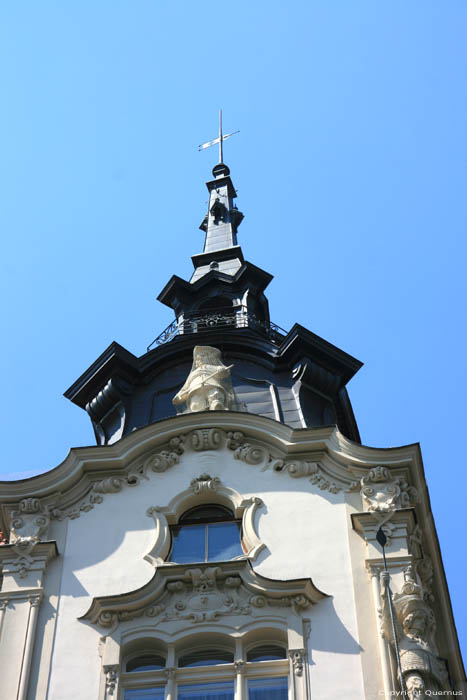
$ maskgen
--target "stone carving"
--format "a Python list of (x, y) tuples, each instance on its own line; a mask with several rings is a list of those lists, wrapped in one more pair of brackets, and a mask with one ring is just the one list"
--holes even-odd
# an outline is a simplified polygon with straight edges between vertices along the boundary
[(195, 346), (193, 356), (193, 364), (192, 369), (184, 385), (174, 398), (173, 402), (176, 407), (186, 405), (185, 412), (195, 412), (209, 410), (230, 410), (234, 401), (234, 396), (230, 376), (230, 370), (232, 366), (225, 366), (221, 359), (221, 351), (216, 348), (208, 346)]
[(415, 487), (409, 486), (407, 482), (401, 477), (393, 477), (389, 469), (383, 466), (378, 466), (371, 469), (361, 480), (361, 495), (368, 505), (367, 510), (371, 512), (384, 513), (389, 513), (399, 508), (407, 508), (412, 506), (418, 502), (418, 493)]
[(106, 678), (106, 693), (109, 695), (113, 695), (117, 684), (118, 676), (118, 672), (119, 668), (118, 665), (110, 665), (104, 667), (105, 674)]
[(157, 618), (157, 624), (168, 621), (181, 620), (196, 624), (216, 621), (222, 617), (235, 615), (254, 616), (254, 611), (268, 607), (292, 608), (297, 614), (311, 605), (313, 601), (303, 594), (287, 595), (272, 597), (266, 592), (259, 594), (249, 592), (237, 570), (229, 571), (228, 567), (214, 566), (188, 568), (179, 578), (167, 581), (157, 602), (138, 610), (106, 610), (99, 613), (96, 621), (103, 627), (109, 628), (120, 622), (139, 617)]
[(190, 485), (194, 493), (198, 495), (202, 493), (209, 493), (217, 491), (217, 490), (221, 483), (219, 477), (212, 477), (208, 474), (203, 474), (198, 477), (191, 480)]
[(223, 431), (215, 428), (209, 428), (205, 429), (194, 430), (190, 435), (190, 444), (194, 451), (205, 451), (218, 449), (221, 445), (222, 441)]
[(166, 471), (169, 467), (173, 466), (179, 462), (179, 456), (176, 452), (162, 451), (151, 456), (144, 462), (144, 472), (151, 470), (155, 472), (162, 472)]
[[(417, 581), (414, 567), (409, 565), (404, 574), (404, 583), (400, 592), (393, 596), (394, 606), (396, 617), (396, 632), (398, 639), (402, 671), (409, 696), (411, 698), (434, 694), (447, 688), (448, 676), (444, 660), (438, 657), (434, 636), (435, 632), (435, 621), (433, 611), (424, 599), (423, 590)], [(393, 647), (393, 638), (387, 594), (385, 590), (382, 597), (382, 622), (383, 634)], [(381, 575), (386, 591), (389, 584), (389, 574), (384, 571)]]
[(233, 432), (227, 432), (227, 440), (226, 444), (229, 449), (234, 450), (241, 446), (245, 441), (245, 437), (243, 433), (239, 431)]
[(100, 494), (115, 493), (120, 491), (124, 483), (124, 479), (117, 477), (109, 477), (93, 484), (93, 493)]
[(280, 459), (274, 461), (272, 465), (273, 470), (279, 472), (288, 472), (291, 477), (298, 478), (310, 476), (309, 481), (315, 485), (321, 490), (327, 490), (331, 493), (339, 493), (343, 488), (327, 477), (318, 463), (295, 460), (290, 462)]
[(244, 444), (236, 448), (234, 452), (234, 458), (242, 461), (250, 465), (256, 465), (261, 463), (265, 459), (266, 455), (265, 451), (262, 448), (253, 446), (248, 443), (244, 443)]
[(434, 572), (431, 558), (427, 557), (418, 560), (416, 563), (416, 568), (418, 575), (419, 575), (423, 590), (423, 596), (425, 600), (431, 603), (434, 602), (434, 596), (432, 591), (433, 585), (433, 580)]
[(47, 507), (41, 504), (40, 500), (36, 498), (26, 498), (19, 502), (18, 510), (11, 511), (11, 519), (10, 542), (16, 545), (17, 549), (29, 554), (33, 547), (41, 538), (46, 533), (50, 520)]
[(105, 495), (119, 492), (126, 486), (137, 486), (143, 479), (147, 479), (147, 472), (152, 471), (157, 473), (162, 472), (180, 462), (180, 456), (184, 451), (184, 436), (176, 436), (169, 441), (168, 445), (169, 449), (154, 453), (145, 458), (143, 462), (139, 463), (125, 476), (108, 477), (94, 483), (86, 498), (80, 503), (65, 511), (52, 506), (47, 512), (51, 518), (61, 520), (67, 517), (71, 519), (79, 518), (83, 512), (88, 512), (93, 509), (95, 505), (102, 503)]
[[(226, 444), (228, 448), (234, 451), (234, 458), (242, 461), (250, 465), (257, 465), (264, 461), (268, 455), (264, 449), (258, 446), (253, 446), (247, 442), (243, 433), (239, 431), (229, 432), (228, 431)], [(267, 464), (263, 469), (267, 468)]]
[(289, 656), (291, 660), (293, 669), (296, 676), (302, 676), (303, 674), (305, 651), (304, 649), (289, 649)]

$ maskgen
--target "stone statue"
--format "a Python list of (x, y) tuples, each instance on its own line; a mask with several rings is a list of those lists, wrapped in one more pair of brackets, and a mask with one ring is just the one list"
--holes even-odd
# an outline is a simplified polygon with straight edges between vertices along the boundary
[(195, 346), (193, 354), (193, 365), (190, 373), (184, 385), (174, 398), (172, 403), (177, 407), (186, 404), (185, 412), (195, 412), (207, 410), (231, 410), (234, 400), (234, 395), (231, 383), (230, 372), (232, 366), (225, 366), (221, 359), (221, 351), (216, 348), (208, 346)]
[[(435, 691), (441, 691), (447, 688), (447, 682), (448, 678), (445, 663), (438, 655), (434, 639), (435, 629), (435, 621), (433, 612), (424, 599), (422, 587), (416, 581), (414, 568), (410, 565), (404, 575), (405, 580), (400, 593), (394, 595), (394, 606), (397, 638), (398, 638), (401, 665), (408, 696), (412, 700), (419, 698), (431, 697)], [(383, 634), (393, 647), (393, 638), (387, 594), (387, 587), (389, 583), (389, 575), (383, 572), (382, 577), (385, 588), (382, 600)]]

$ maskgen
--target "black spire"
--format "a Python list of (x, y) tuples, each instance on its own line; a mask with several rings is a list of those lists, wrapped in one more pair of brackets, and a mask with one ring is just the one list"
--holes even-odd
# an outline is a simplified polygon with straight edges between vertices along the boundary
[(226, 330), (249, 328), (267, 336), (271, 333), (268, 302), (263, 292), (272, 279), (270, 274), (245, 260), (237, 239), (237, 232), (244, 216), (234, 203), (237, 194), (230, 175), (230, 169), (223, 161), (223, 141), (234, 134), (222, 134), (222, 111), (219, 116), (219, 137), (201, 145), (199, 151), (219, 143), (219, 162), (212, 170), (213, 178), (206, 183), (209, 193), (208, 210), (200, 226), (205, 233), (204, 252), (192, 256), (194, 270), (189, 283), (176, 276), (172, 277), (159, 295), (158, 300), (173, 309), (176, 316), (177, 334), (185, 334), (199, 328), (201, 323), (213, 323), (213, 314), (224, 323)]

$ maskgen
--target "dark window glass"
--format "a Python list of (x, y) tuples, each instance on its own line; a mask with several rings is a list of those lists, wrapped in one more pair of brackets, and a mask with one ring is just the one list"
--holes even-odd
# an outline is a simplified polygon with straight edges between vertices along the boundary
[(207, 526), (207, 561), (221, 561), (233, 559), (235, 557), (243, 554), (240, 538), (240, 528), (238, 523), (234, 522), (226, 523), (215, 523)]
[(218, 682), (197, 684), (181, 685), (178, 688), (178, 700), (234, 700), (234, 681), (228, 681), (226, 682)]
[(233, 520), (233, 515), (228, 509), (217, 505), (205, 505), (190, 509), (183, 514), (180, 519), (180, 523), (189, 524), (199, 522), (205, 522), (203, 523), (218, 521), (226, 521)]
[(140, 689), (129, 689), (125, 690), (124, 695), (124, 700), (164, 700), (165, 694), (165, 687), (152, 687), (154, 688)]
[(193, 509), (184, 514), (180, 519), (180, 524), (172, 528), (172, 535), (173, 543), (172, 547), (171, 560), (178, 563), (185, 563), (229, 560), (243, 554), (240, 535), (240, 523), (234, 520), (232, 514), (226, 509), (219, 506), (208, 505)]
[(234, 659), (233, 652), (215, 649), (194, 651), (180, 657), (178, 664), (181, 667), (193, 667), (232, 663)]
[(126, 672), (133, 672), (159, 670), (165, 668), (165, 661), (163, 657), (147, 654), (149, 655), (143, 655), (130, 660), (126, 664)]
[(248, 700), (288, 700), (288, 683), (286, 677), (281, 677), (277, 678), (248, 680)]
[(171, 559), (175, 562), (182, 563), (205, 561), (206, 543), (206, 525), (188, 525), (183, 527), (173, 528), (172, 533), (173, 539), (173, 543)]
[(247, 661), (267, 661), (271, 660), (286, 659), (286, 654), (285, 649), (277, 645), (262, 645), (255, 648), (247, 652)]

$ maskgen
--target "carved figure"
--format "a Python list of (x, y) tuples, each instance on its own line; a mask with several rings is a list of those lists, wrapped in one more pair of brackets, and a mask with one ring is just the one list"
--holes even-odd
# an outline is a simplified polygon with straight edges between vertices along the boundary
[(234, 398), (230, 377), (230, 370), (232, 366), (226, 366), (222, 363), (220, 349), (208, 346), (195, 346), (193, 356), (193, 364), (192, 369), (183, 387), (176, 395), (173, 400), (175, 406), (186, 404), (185, 412), (196, 412), (206, 410), (231, 410)]
[[(400, 593), (394, 595), (394, 605), (396, 620), (396, 633), (398, 638), (402, 672), (404, 677), (407, 692), (410, 699), (428, 697), (436, 691), (446, 690), (447, 673), (444, 661), (438, 657), (434, 639), (435, 629), (435, 620), (432, 610), (423, 598), (423, 589), (416, 581), (414, 568), (409, 566), (404, 575), (405, 580)], [(383, 634), (392, 645), (393, 639), (387, 595), (384, 590), (382, 606), (383, 626)], [(389, 574), (382, 573), (384, 586), (389, 585)]]

